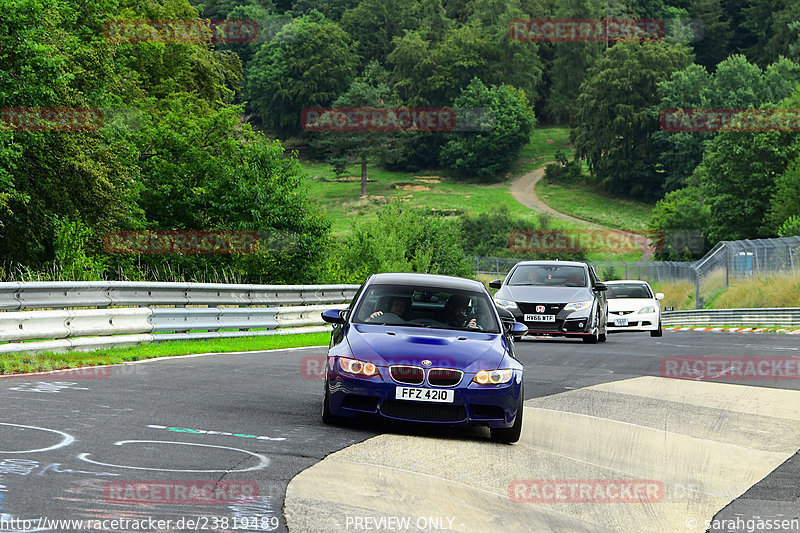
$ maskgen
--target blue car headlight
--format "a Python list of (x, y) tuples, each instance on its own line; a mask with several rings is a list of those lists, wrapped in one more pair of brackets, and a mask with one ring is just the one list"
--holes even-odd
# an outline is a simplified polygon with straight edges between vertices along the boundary
[(569, 311), (577, 311), (584, 310), (590, 308), (593, 302), (591, 300), (587, 301), (584, 301), (569, 303), (564, 307), (564, 310)]
[(484, 385), (490, 384), (492, 385), (506, 383), (512, 379), (513, 375), (513, 369), (500, 369), (496, 370), (482, 370), (476, 373), (473, 381), (479, 384)]
[(500, 298), (494, 298), (494, 300), (495, 304), (501, 307), (508, 309), (518, 309), (517, 303), (513, 301)]
[(362, 375), (369, 377), (377, 375), (378, 373), (377, 367), (372, 363), (349, 358), (339, 357), (339, 369), (349, 374)]

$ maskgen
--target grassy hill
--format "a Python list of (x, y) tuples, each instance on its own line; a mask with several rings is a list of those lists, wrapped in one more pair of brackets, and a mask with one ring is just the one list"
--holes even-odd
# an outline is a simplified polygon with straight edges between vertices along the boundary
[[(541, 128), (534, 131), (528, 144), (522, 151), (515, 167), (504, 180), (492, 185), (458, 180), (435, 170), (417, 173), (390, 171), (372, 165), (368, 167), (367, 197), (360, 198), (360, 166), (355, 165), (347, 169), (347, 177), (337, 178), (328, 163), (305, 160), (301, 163), (306, 171), (305, 185), (311, 199), (318, 203), (333, 221), (333, 234), (340, 235), (346, 233), (355, 219), (374, 216), (382, 205), (392, 201), (408, 202), (411, 206), (455, 215), (493, 211), (504, 205), (514, 217), (538, 220), (538, 213), (517, 202), (509, 192), (510, 181), (553, 160), (558, 150), (571, 154), (568, 128)], [(643, 229), (652, 206), (606, 196), (596, 189), (580, 183), (548, 184), (539, 193), (543, 200), (556, 210), (612, 227), (636, 231)], [(549, 217), (550, 227), (575, 231), (588, 227), (583, 224)], [(639, 260), (638, 254), (621, 255), (611, 252), (587, 254), (590, 259)]]

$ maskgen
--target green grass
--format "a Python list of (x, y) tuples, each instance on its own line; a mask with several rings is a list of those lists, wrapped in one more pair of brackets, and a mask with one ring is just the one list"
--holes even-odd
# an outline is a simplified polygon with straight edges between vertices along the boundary
[(546, 162), (555, 160), (555, 153), (560, 148), (566, 155), (571, 157), (574, 151), (569, 142), (569, 134), (570, 130), (567, 128), (549, 127), (536, 129), (532, 133), (530, 141), (523, 149), (520, 154), (517, 172), (521, 174), (540, 167)]
[(220, 353), (278, 349), (298, 347), (329, 345), (330, 333), (322, 333), (294, 334), (187, 341), (172, 341), (161, 343), (150, 343), (131, 347), (102, 349), (89, 352), (81, 352), (73, 351), (64, 353), (16, 354), (4, 355), (0, 363), (0, 375), (48, 371), (103, 365), (108, 365), (153, 358), (201, 353)]
[[(308, 188), (310, 198), (320, 206), (333, 221), (333, 235), (341, 235), (347, 232), (354, 220), (364, 217), (374, 217), (381, 206), (391, 201), (401, 201), (415, 207), (443, 212), (455, 215), (493, 211), (503, 205), (507, 206), (512, 215), (522, 218), (536, 218), (537, 213), (516, 201), (510, 193), (508, 181), (491, 184), (468, 183), (430, 172), (412, 173), (389, 171), (370, 165), (368, 169), (368, 177), (371, 181), (367, 184), (367, 198), (360, 198), (360, 167), (355, 166), (348, 168), (348, 176), (354, 176), (353, 181), (337, 182), (329, 164), (305, 161), (303, 165), (307, 172), (305, 184)], [(578, 225), (570, 222), (552, 219), (552, 227), (573, 228)]]
[[(368, 166), (367, 198), (360, 198), (360, 166), (354, 165), (348, 169), (349, 181), (337, 181), (330, 164), (306, 160), (302, 163), (307, 175), (304, 182), (308, 189), (310, 198), (317, 203), (332, 220), (334, 236), (341, 236), (349, 231), (353, 221), (366, 217), (374, 217), (382, 205), (392, 201), (401, 201), (422, 209), (435, 210), (455, 215), (493, 211), (503, 205), (507, 206), (512, 216), (538, 220), (538, 213), (524, 206), (514, 199), (509, 190), (511, 179), (542, 166), (546, 162), (554, 160), (556, 151), (561, 148), (568, 155), (572, 154), (568, 128), (540, 128), (533, 131), (530, 142), (522, 149), (518, 162), (506, 180), (492, 184), (458, 181), (441, 172), (431, 171), (416, 173), (389, 171), (372, 165)], [(585, 199), (594, 211), (587, 219), (597, 218), (599, 223), (624, 229), (644, 229), (652, 206), (616, 199), (610, 201), (598, 192)], [(623, 254), (594, 252), (587, 254), (587, 260), (618, 260), (637, 261), (642, 257), (640, 253)], [(550, 228), (576, 231), (585, 230), (587, 225), (551, 217)], [(569, 192), (562, 188), (564, 198), (570, 198)], [(554, 206), (558, 211), (569, 212)], [(569, 213), (580, 218), (584, 216)]]
[(654, 205), (629, 199), (612, 196), (591, 185), (575, 182), (554, 183), (543, 179), (537, 184), (536, 189), (537, 196), (545, 203), (557, 211), (568, 214), (574, 217), (610, 227), (633, 232), (641, 232), (647, 229), (647, 223)]

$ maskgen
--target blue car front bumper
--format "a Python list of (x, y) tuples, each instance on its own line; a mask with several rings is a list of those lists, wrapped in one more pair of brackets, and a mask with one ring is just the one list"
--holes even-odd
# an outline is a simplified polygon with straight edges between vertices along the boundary
[[(508, 384), (494, 385), (480, 385), (472, 382), (472, 375), (466, 374), (459, 385), (451, 388), (454, 392), (454, 403), (426, 402), (395, 399), (395, 388), (408, 386), (391, 380), (385, 367), (379, 369), (382, 375), (370, 378), (354, 376), (329, 368), (328, 373), (329, 404), (332, 415), (347, 417), (376, 416), (392, 420), (451, 425), (482, 425), (491, 428), (506, 428), (513, 425), (518, 409), (522, 375), (521, 371), (515, 371), (512, 379)], [(419, 387), (424, 388), (440, 389), (441, 387)]]

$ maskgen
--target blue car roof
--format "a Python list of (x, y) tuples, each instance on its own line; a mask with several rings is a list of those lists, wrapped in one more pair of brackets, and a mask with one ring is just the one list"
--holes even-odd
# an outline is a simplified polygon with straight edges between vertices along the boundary
[(482, 282), (457, 277), (431, 274), (417, 273), (381, 273), (376, 274), (369, 278), (368, 284), (402, 284), (431, 287), (446, 289), (455, 289), (484, 291), (485, 287)]

